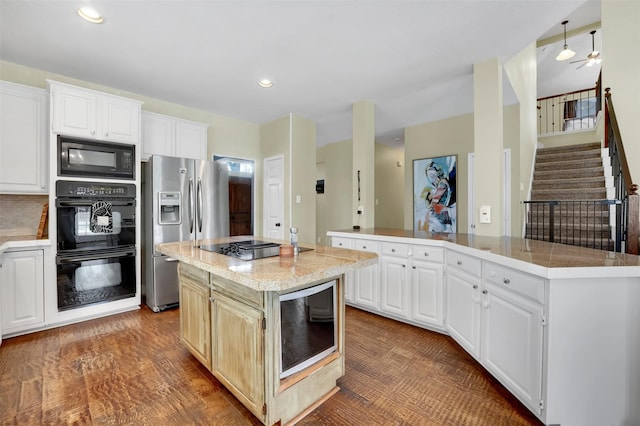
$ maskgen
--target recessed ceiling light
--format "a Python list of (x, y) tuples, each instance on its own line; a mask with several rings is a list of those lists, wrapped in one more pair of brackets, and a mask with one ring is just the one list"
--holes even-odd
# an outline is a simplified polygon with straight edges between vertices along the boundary
[(92, 23), (100, 24), (104, 21), (103, 17), (96, 11), (94, 9), (87, 7), (82, 7), (77, 10), (78, 15), (84, 19)]
[(273, 86), (273, 82), (271, 80), (267, 79), (261, 79), (258, 84), (262, 87), (265, 88), (269, 88)]

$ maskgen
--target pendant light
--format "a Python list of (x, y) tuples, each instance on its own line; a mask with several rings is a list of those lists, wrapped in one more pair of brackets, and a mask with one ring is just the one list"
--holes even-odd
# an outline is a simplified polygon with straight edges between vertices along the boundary
[(556, 58), (557, 61), (563, 61), (572, 58), (575, 54), (575, 52), (568, 48), (568, 46), (566, 40), (566, 24), (568, 23), (568, 19), (562, 22), (562, 23), (564, 30), (564, 44), (563, 49), (558, 55)]

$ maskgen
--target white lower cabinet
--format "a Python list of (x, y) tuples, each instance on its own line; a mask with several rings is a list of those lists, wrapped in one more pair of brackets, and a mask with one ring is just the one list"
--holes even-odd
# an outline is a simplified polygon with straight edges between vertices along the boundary
[(410, 297), (411, 303), (411, 313), (410, 318), (415, 322), (427, 326), (434, 326), (441, 329), (444, 325), (444, 290), (443, 265), (425, 261), (412, 259), (410, 263), (412, 268), (408, 271), (410, 275), (411, 291)]
[[(379, 309), (379, 265), (372, 265), (367, 267), (354, 271), (354, 305), (372, 309)], [(357, 250), (377, 253), (378, 249), (377, 242), (366, 240), (354, 240), (352, 249)]]
[(387, 256), (380, 256), (380, 307), (381, 311), (386, 312), (401, 317), (409, 317), (410, 313), (410, 283), (408, 277), (407, 265), (408, 261), (406, 258)]
[(480, 288), (481, 284), (480, 271), (480, 262), (467, 256), (450, 251), (447, 254), (446, 291), (446, 328), (453, 339), (475, 358), (479, 359), (480, 343)]
[(481, 363), (524, 404), (535, 414), (540, 415), (542, 407), (543, 341), (544, 326), (546, 322), (543, 306), (544, 300), (544, 283), (542, 279), (488, 262), (483, 262), (482, 319), (481, 354)]
[(44, 324), (44, 275), (43, 271), (44, 263), (43, 250), (25, 250), (23, 251), (9, 251), (0, 255), (0, 287), (1, 295), (0, 300), (2, 304), (1, 334), (15, 333), (27, 330)]
[[(355, 286), (354, 282), (355, 278), (355, 271), (348, 271), (345, 275), (345, 300), (346, 304), (352, 305), (355, 299), (354, 294), (355, 290)], [(332, 247), (351, 249), (353, 240), (348, 238), (332, 237), (331, 242)]]

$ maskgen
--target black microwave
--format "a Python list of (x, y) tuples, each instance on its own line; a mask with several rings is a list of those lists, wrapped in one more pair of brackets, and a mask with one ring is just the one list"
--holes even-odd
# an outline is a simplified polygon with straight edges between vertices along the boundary
[(58, 176), (76, 176), (102, 178), (126, 179), (131, 180), (135, 179), (135, 145), (108, 142), (87, 140), (58, 135)]

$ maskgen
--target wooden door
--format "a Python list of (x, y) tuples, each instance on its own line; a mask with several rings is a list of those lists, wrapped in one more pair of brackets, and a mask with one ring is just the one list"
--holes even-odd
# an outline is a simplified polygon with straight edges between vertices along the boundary
[(230, 177), (229, 184), (229, 204), (230, 236), (243, 235), (253, 235), (252, 220), (252, 179), (244, 177)]

